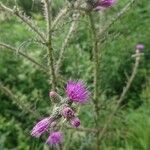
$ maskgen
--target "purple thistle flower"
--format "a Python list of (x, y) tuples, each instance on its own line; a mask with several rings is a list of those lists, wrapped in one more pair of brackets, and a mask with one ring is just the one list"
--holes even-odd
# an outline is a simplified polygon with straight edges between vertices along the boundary
[(136, 47), (136, 51), (140, 53), (143, 52), (144, 48), (144, 45), (142, 44), (137, 44)]
[(63, 114), (64, 118), (70, 118), (74, 117), (74, 111), (69, 107), (64, 107), (62, 111), (62, 116)]
[(87, 89), (85, 85), (82, 81), (74, 82), (76, 81), (68, 81), (66, 89), (66, 92), (69, 99), (74, 102), (84, 103), (85, 102), (89, 99), (90, 93)]
[(52, 146), (54, 146), (58, 144), (62, 143), (63, 139), (63, 136), (61, 132), (57, 131), (58, 132), (54, 132), (50, 133), (50, 134), (46, 142), (48, 144)]
[(41, 136), (41, 134), (42, 134), (47, 131), (49, 126), (53, 120), (52, 118), (48, 117), (46, 118), (45, 118), (38, 122), (33, 128), (31, 132), (31, 135), (37, 138)]
[(72, 118), (70, 121), (70, 122), (72, 126), (77, 128), (78, 127), (80, 126), (80, 122), (79, 118), (75, 117), (76, 118)]
[(103, 10), (105, 8), (112, 7), (116, 2), (116, 0), (99, 0), (96, 5), (95, 10)]

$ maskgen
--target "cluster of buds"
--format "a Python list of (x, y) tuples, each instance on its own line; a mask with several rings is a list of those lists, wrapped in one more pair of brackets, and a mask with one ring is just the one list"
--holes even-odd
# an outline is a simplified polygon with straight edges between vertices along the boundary
[(48, 132), (50, 134), (46, 142), (48, 144), (54, 146), (52, 145), (57, 145), (61, 144), (63, 140), (63, 136), (62, 132), (58, 131), (62, 122), (61, 122), (63, 119), (63, 122), (68, 122), (71, 126), (76, 128), (80, 126), (80, 119), (76, 116), (76, 112), (72, 105), (77, 103), (82, 104), (83, 104), (88, 101), (89, 97), (90, 97), (90, 93), (87, 89), (85, 85), (82, 81), (68, 81), (66, 88), (66, 97), (63, 97), (54, 91), (51, 91), (49, 94), (50, 97), (52, 102), (56, 104), (54, 107), (50, 117), (47, 117), (38, 122), (33, 128), (31, 132), (31, 135), (37, 138), (39, 138), (43, 133)]

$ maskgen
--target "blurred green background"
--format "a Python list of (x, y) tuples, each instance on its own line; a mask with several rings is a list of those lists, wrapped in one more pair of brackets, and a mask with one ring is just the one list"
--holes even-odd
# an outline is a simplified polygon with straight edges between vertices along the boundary
[[(126, 74), (130, 75), (134, 61), (131, 55), (134, 54), (136, 43), (142, 43), (145, 45), (144, 54), (141, 61), (138, 72), (130, 90), (127, 95), (123, 105), (123, 109), (119, 110), (108, 130), (108, 134), (102, 139), (102, 150), (150, 150), (150, 62), (150, 16), (150, 5), (148, 0), (137, 0), (131, 9), (109, 29), (105, 37), (100, 46), (101, 55), (100, 64), (100, 73), (99, 82), (102, 93), (100, 98), (104, 105), (101, 109), (102, 114), (99, 119), (100, 127), (103, 126), (111, 108), (111, 104), (116, 97), (122, 92), (122, 89), (126, 82)], [(34, 116), (30, 115), (23, 109), (18, 106), (20, 102), (28, 106), (34, 110), (35, 109), (43, 116), (49, 115), (51, 104), (48, 95), (50, 87), (48, 83), (49, 79), (48, 75), (41, 71), (27, 60), (19, 56), (17, 52), (13, 53), (2, 47), (0, 53), (0, 81), (14, 93), (19, 100), (19, 103), (7, 96), (0, 89), (0, 150), (34, 150), (50, 149), (44, 143), (44, 139), (35, 139), (30, 136), (30, 131), (37, 120)], [(90, 32), (87, 25), (88, 18), (84, 16), (80, 22), (76, 33), (70, 42), (65, 54), (65, 58), (60, 71), (63, 76), (67, 79), (83, 79), (92, 90), (92, 66), (91, 51), (92, 45)], [(15, 17), (7, 13), (0, 10), (0, 42), (4, 42), (20, 48), (21, 51), (35, 58), (38, 62), (42, 62), (46, 66), (47, 62), (46, 60), (47, 54), (44, 47), (36, 43), (32, 42), (36, 36), (35, 33), (31, 32), (22, 22)], [(65, 129), (65, 136), (64, 149), (75, 150), (96, 150), (96, 141), (94, 133), (81, 132)], [(37, 25), (40, 26), (41, 30), (45, 31), (45, 23), (43, 15), (43, 9), (39, 0), (0, 0), (0, 1), (12, 8), (15, 4), (22, 9), (28, 15), (37, 21)], [(62, 25), (60, 24), (58, 29), (54, 34), (55, 39), (53, 39), (56, 58), (58, 57), (60, 46), (70, 26), (70, 15), (65, 18), (66, 24)], [(93, 128), (95, 124), (92, 116), (93, 112), (93, 106), (91, 102), (86, 105), (79, 108), (79, 115), (83, 127)], [(107, 21), (113, 16), (126, 4), (127, 0), (121, 0), (113, 8), (104, 12), (104, 20)], [(53, 17), (57, 14), (64, 2), (60, 0), (55, 0), (53, 7)], [(64, 88), (59, 89), (60, 94), (64, 95)], [(106, 23), (98, 21), (96, 25), (104, 25)], [(93, 12), (96, 20), (98, 17), (97, 12)], [(65, 84), (62, 86), (65, 88)]]

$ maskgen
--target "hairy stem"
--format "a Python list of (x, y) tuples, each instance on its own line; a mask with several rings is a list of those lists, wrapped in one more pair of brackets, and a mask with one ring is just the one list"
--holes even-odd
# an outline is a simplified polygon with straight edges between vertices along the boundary
[(0, 7), (5, 10), (9, 12), (10, 13), (11, 13), (15, 15), (19, 18), (26, 24), (40, 37), (43, 43), (44, 42), (45, 44), (46, 41), (45, 36), (44, 38), (43, 33), (42, 34), (40, 30), (39, 32), (39, 29), (35, 26), (31, 20), (29, 20), (29, 18), (24, 15), (22, 15), (22, 12), (17, 9), (18, 8), (13, 9), (6, 7), (4, 4), (0, 3)]
[(67, 127), (65, 128), (75, 130), (81, 132), (89, 132), (96, 133), (101, 131), (101, 129), (99, 128), (87, 128), (81, 127), (77, 128)]
[(72, 23), (67, 35), (64, 41), (60, 50), (60, 54), (56, 65), (56, 74), (58, 74), (60, 66), (61, 66), (63, 59), (65, 50), (69, 41), (70, 41), (71, 36), (72, 36), (74, 31), (75, 31), (76, 26), (80, 15), (77, 13), (78, 14), (75, 13), (73, 17), (75, 17), (75, 18)]
[(118, 20), (127, 12), (128, 12), (128, 11), (131, 7), (131, 6), (135, 1), (136, 0), (132, 0), (126, 4), (117, 14), (113, 17), (112, 18), (105, 27), (101, 30), (101, 27), (99, 30), (97, 35), (97, 39), (95, 40), (99, 41), (101, 38), (100, 37), (104, 35), (113, 24)]
[[(94, 69), (94, 84), (93, 82), (94, 86), (94, 95), (93, 99), (95, 110), (96, 117), (95, 120), (96, 126), (97, 128), (99, 124), (98, 121), (99, 112), (98, 95), (98, 85), (99, 69), (99, 62), (98, 58), (99, 60), (98, 47), (98, 43), (96, 39), (97, 35), (95, 26), (94, 21), (92, 14), (89, 14), (90, 21), (92, 33), (93, 35), (93, 53)], [(97, 149), (99, 149), (99, 132), (96, 133), (97, 143)]]
[(56, 90), (56, 78), (54, 64), (53, 52), (52, 41), (52, 35), (51, 31), (52, 21), (52, 11), (51, 0), (44, 0), (45, 4), (45, 8), (47, 27), (47, 39), (48, 55), (48, 65), (50, 69), (49, 69), (52, 76), (52, 89), (55, 90)]
[(68, 10), (68, 7), (66, 5), (64, 8), (60, 10), (60, 11), (54, 20), (52, 24), (52, 28), (51, 26), (52, 30), (53, 30), (57, 25), (61, 18), (64, 17)]
[(32, 114), (35, 118), (39, 118), (40, 116), (40, 115), (37, 111), (33, 110), (32, 109), (30, 104), (28, 103), (30, 102), (26, 103), (28, 102), (25, 103), (20, 100), (14, 95), (10, 89), (5, 86), (0, 82), (0, 90), (3, 92), (12, 99), (15, 103), (16, 104), (20, 107), (18, 108), (20, 108), (24, 111), (29, 114)]
[(94, 82), (93, 80), (94, 84), (94, 95), (93, 100), (95, 108), (96, 115), (98, 116), (99, 112), (98, 107), (98, 79), (99, 73), (98, 75), (99, 69), (99, 62), (98, 58), (99, 60), (98, 48), (98, 44), (96, 40), (96, 37), (97, 35), (95, 26), (92, 14), (89, 14), (90, 21), (92, 33), (93, 35), (93, 53), (94, 69)]

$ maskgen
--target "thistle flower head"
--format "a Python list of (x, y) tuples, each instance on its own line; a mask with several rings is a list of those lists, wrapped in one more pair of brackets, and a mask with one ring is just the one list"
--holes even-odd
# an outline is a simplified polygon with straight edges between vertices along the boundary
[(85, 85), (82, 81), (74, 82), (76, 81), (68, 81), (66, 89), (66, 92), (69, 99), (74, 102), (84, 103), (85, 102), (89, 99), (90, 94)]
[(57, 131), (58, 132), (54, 132), (50, 133), (50, 134), (46, 142), (48, 144), (52, 146), (58, 145), (58, 144), (62, 143), (63, 139), (63, 136), (61, 132)]
[(64, 107), (62, 111), (62, 116), (63, 114), (64, 118), (70, 118), (74, 117), (74, 111), (69, 107)]
[(72, 126), (77, 128), (78, 127), (80, 126), (80, 122), (79, 118), (75, 117), (71, 119), (70, 122)]
[(52, 121), (53, 120), (49, 117), (45, 118), (38, 122), (33, 128), (31, 132), (31, 135), (37, 138), (41, 136), (41, 134), (42, 134), (46, 131), (48, 130), (49, 125)]
[(137, 44), (136, 47), (136, 51), (141, 53), (141, 51), (142, 53), (144, 49), (144, 45), (142, 44)]

